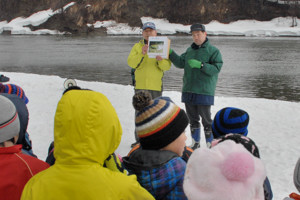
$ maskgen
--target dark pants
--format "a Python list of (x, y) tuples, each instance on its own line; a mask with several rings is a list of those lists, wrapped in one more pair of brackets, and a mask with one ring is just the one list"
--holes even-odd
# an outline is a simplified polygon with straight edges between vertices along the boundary
[(204, 130), (211, 130), (212, 121), (211, 116), (211, 106), (209, 105), (194, 105), (185, 103), (185, 106), (191, 128), (192, 129), (201, 127), (200, 122), (200, 118), (201, 116), (201, 121), (204, 128)]
[[(139, 92), (140, 91), (148, 91), (151, 95), (153, 100), (154, 99), (158, 97), (162, 96), (162, 91), (157, 91), (149, 90), (135, 89), (135, 93)], [(135, 138), (138, 143), (139, 139), (135, 130)], [(135, 117), (137, 113), (135, 110)]]

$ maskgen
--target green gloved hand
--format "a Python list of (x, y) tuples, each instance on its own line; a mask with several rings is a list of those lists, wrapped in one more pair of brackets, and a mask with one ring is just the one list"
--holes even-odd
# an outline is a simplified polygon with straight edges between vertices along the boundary
[(189, 64), (191, 68), (196, 68), (201, 69), (202, 65), (202, 62), (195, 59), (190, 59), (189, 61), (188, 59), (188, 64)]
[(170, 48), (169, 51), (169, 55), (174, 51)]

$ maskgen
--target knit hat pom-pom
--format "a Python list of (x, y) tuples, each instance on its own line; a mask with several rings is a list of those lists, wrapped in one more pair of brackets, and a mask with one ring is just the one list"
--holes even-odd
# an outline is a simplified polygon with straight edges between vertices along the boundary
[(235, 153), (231, 153), (225, 160), (222, 165), (221, 170), (222, 174), (229, 180), (245, 182), (254, 172), (255, 167), (254, 165), (254, 161), (251, 154), (249, 153), (245, 153), (237, 152)]
[(146, 91), (139, 91), (141, 92), (137, 92), (133, 97), (132, 101), (133, 107), (136, 109), (134, 110), (140, 111), (142, 110), (149, 105), (150, 105), (150, 103), (152, 99), (152, 97), (150, 93)]

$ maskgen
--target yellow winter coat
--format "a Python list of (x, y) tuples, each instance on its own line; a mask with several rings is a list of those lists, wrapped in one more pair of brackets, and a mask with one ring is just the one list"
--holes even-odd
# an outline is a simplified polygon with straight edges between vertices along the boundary
[(64, 94), (58, 104), (55, 116), (54, 129), (54, 142), (55, 146), (54, 153), (56, 160), (55, 164), (46, 170), (39, 173), (31, 179), (25, 186), (21, 199), (24, 200), (78, 200), (91, 200), (102, 199), (106, 200), (115, 199), (154, 199), (145, 189), (140, 186), (136, 179), (136, 176), (127, 176), (119, 172), (115, 172), (103, 167), (104, 160), (116, 150), (121, 140), (122, 130), (117, 114), (108, 99), (102, 94), (97, 92), (86, 90), (71, 90)]
[(142, 89), (147, 90), (162, 91), (162, 79), (165, 71), (169, 70), (171, 66), (171, 61), (168, 59), (164, 59), (160, 61), (158, 61), (154, 58), (149, 58), (147, 54), (143, 55), (142, 52), (142, 48), (145, 44), (144, 45), (144, 40), (139, 41), (141, 42), (135, 44), (132, 49), (128, 57), (127, 61), (129, 66), (132, 68), (136, 69), (135, 72), (135, 78), (136, 82), (135, 89)]

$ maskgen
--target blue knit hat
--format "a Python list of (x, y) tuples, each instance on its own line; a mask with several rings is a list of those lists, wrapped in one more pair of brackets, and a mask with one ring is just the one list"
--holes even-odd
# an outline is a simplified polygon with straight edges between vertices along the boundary
[(14, 84), (1, 84), (0, 82), (0, 93), (4, 93), (13, 94), (18, 96), (27, 104), (29, 101), (25, 94), (24, 90), (21, 87)]
[(249, 116), (247, 112), (243, 110), (237, 108), (231, 107), (226, 107), (217, 112), (213, 121), (212, 126), (212, 131), (215, 139), (216, 138), (225, 135), (229, 133), (240, 134), (246, 136), (247, 136), (248, 132)]

